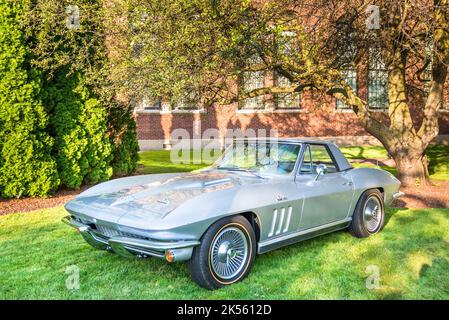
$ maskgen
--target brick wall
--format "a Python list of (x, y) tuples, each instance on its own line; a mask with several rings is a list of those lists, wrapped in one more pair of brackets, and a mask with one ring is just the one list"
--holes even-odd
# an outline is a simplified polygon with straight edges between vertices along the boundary
[[(239, 129), (243, 131), (249, 129), (258, 130), (256, 129), (277, 130), (279, 137), (330, 137), (353, 136), (368, 136), (367, 132), (361, 127), (353, 111), (346, 111), (336, 110), (334, 99), (326, 98), (317, 98), (310, 94), (304, 94), (301, 100), (301, 110), (289, 112), (282, 110), (267, 111), (267, 110), (245, 113), (238, 110), (237, 104), (225, 106), (214, 105), (207, 108), (201, 113), (178, 113), (174, 111), (165, 113), (155, 112), (136, 112), (138, 140), (169, 140), (174, 129), (181, 128), (186, 129), (192, 138), (194, 135), (194, 123), (201, 124), (201, 133), (210, 128), (217, 128), (223, 138), (226, 133), (226, 129)], [(449, 135), (449, 111), (440, 111), (440, 135)], [(418, 124), (420, 121), (420, 113), (419, 108), (412, 108), (412, 114)], [(382, 117), (382, 112), (379, 112), (379, 117)]]

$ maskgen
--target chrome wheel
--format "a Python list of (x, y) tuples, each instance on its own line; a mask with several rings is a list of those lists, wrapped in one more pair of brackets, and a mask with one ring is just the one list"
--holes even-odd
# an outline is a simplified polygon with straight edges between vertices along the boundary
[(238, 275), (244, 267), (248, 258), (248, 241), (246, 236), (243, 231), (235, 227), (229, 227), (223, 229), (215, 238), (211, 247), (210, 262), (213, 270), (216, 275), (223, 279), (231, 279)]
[(383, 213), (382, 210), (382, 206), (379, 199), (375, 196), (370, 196), (365, 203), (364, 210), (364, 219), (365, 225), (368, 231), (371, 232), (376, 232), (379, 227), (382, 221), (383, 216), (382, 218)]

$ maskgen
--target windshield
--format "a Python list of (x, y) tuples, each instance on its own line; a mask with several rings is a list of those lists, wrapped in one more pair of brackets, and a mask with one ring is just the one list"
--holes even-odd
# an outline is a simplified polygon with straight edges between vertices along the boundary
[(247, 171), (258, 174), (270, 174), (285, 175), (289, 174), (293, 171), (300, 149), (300, 145), (285, 143), (263, 142), (254, 142), (243, 141), (239, 142), (235, 142), (232, 146), (228, 148), (223, 157), (216, 163), (214, 167), (219, 170), (242, 171)]

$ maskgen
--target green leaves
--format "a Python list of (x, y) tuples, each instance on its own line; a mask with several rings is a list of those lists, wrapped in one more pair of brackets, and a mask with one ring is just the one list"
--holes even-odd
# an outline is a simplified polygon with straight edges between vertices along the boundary
[(133, 173), (136, 168), (138, 148), (134, 121), (128, 105), (114, 103), (115, 93), (107, 77), (108, 60), (106, 56), (105, 33), (103, 25), (105, 19), (102, 0), (85, 0), (77, 1), (80, 11), (80, 29), (70, 29), (66, 27), (66, 8), (72, 1), (36, 1), (22, 0), (18, 1), (0, 0), (0, 197), (45, 196), (52, 193), (60, 186), (77, 189), (83, 184), (92, 184), (109, 179), (114, 173), (120, 175)]
[[(151, 96), (175, 102), (188, 92), (203, 97), (204, 102), (217, 102), (235, 93), (235, 79), (241, 76), (248, 61), (256, 57), (263, 57), (261, 65), (265, 70), (272, 70), (281, 66), (287, 69), (292, 78), (303, 74), (307, 68), (304, 60), (310, 59), (311, 49), (306, 47), (298, 53), (294, 49), (289, 55), (283, 54), (286, 50), (275, 45), (275, 41), (285, 38), (284, 30), (296, 34), (295, 46), (306, 33), (303, 27), (294, 24), (285, 1), (273, 1), (263, 4), (248, 0), (224, 0), (220, 1), (202, 0), (127, 0), (128, 10), (126, 15), (130, 28), (119, 30), (123, 38), (127, 38), (134, 50), (123, 55), (123, 60), (117, 64), (121, 73), (115, 77), (129, 95), (139, 98)], [(292, 30), (293, 24), (297, 29)]]
[(20, 22), (24, 14), (26, 1), (12, 3), (4, 0), (0, 0), (0, 34), (4, 35), (0, 39), (0, 92), (0, 196), (6, 197), (35, 196), (43, 196), (55, 190), (59, 184), (59, 180), (55, 162), (51, 156), (51, 151), (53, 140), (45, 131), (48, 119), (39, 96), (40, 84), (35, 72), (29, 71), (29, 52), (20, 27)]
[(46, 85), (49, 87), (45, 101), (47, 105), (52, 105), (49, 130), (54, 133), (55, 139), (54, 153), (62, 185), (71, 188), (78, 188), (84, 183), (96, 183), (109, 179), (112, 175), (112, 170), (110, 166), (111, 156), (111, 145), (107, 133), (107, 115), (106, 108), (95, 98), (86, 85), (83, 74), (77, 73), (67, 77), (64, 69), (59, 71), (56, 77)]
[[(27, 14), (24, 28), (28, 38), (33, 39), (33, 54), (39, 58), (32, 61), (33, 65), (43, 69), (50, 76), (55, 74), (62, 67), (67, 68), (68, 73), (81, 72), (86, 73), (86, 82), (95, 83), (100, 69), (105, 62), (106, 52), (104, 41), (105, 32), (103, 22), (105, 13), (103, 8), (104, 0), (79, 0), (75, 1), (67, 0), (51, 0), (43, 1), (39, 0), (34, 2)], [(68, 7), (76, 4), (79, 12), (79, 29), (69, 29), (66, 24), (70, 14), (66, 11)]]
[(137, 140), (136, 125), (131, 108), (127, 108), (116, 101), (111, 101), (108, 110), (108, 120), (112, 153), (113, 159), (111, 163), (114, 176), (124, 176), (135, 172), (137, 168), (139, 146)]

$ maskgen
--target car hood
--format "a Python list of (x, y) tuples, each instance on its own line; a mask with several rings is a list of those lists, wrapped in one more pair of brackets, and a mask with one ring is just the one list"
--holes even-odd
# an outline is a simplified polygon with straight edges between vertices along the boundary
[(102, 212), (106, 213), (108, 222), (118, 222), (123, 216), (141, 218), (148, 220), (161, 219), (183, 203), (202, 194), (237, 187), (244, 185), (263, 182), (264, 179), (242, 173), (224, 172), (213, 170), (199, 172), (173, 175), (157, 175), (162, 177), (154, 180), (154, 175), (124, 178), (107, 182), (84, 192), (66, 205), (66, 210), (103, 220)]

